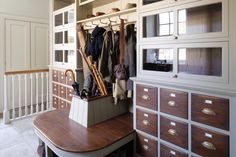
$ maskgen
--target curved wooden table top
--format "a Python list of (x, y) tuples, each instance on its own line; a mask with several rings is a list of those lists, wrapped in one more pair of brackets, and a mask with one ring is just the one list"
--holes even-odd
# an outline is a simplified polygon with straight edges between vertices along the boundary
[(42, 114), (37, 117), (36, 118), (33, 123), (35, 129), (45, 136), (52, 144), (61, 149), (66, 151), (79, 153), (88, 152), (99, 150), (104, 148), (129, 135), (134, 133), (133, 127), (132, 122), (133, 124), (132, 116), (131, 114), (127, 114), (119, 116), (107, 121), (100, 123), (89, 128), (86, 128), (70, 119), (69, 118), (69, 109), (57, 109), (59, 110), (50, 111)]

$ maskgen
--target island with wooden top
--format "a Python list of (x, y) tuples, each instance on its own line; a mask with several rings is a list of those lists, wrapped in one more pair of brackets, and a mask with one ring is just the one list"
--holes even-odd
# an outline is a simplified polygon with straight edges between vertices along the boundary
[(132, 114), (125, 114), (100, 123), (88, 128), (84, 127), (70, 119), (69, 118), (69, 109), (57, 109), (59, 110), (50, 111), (42, 114), (35, 118), (33, 123), (35, 130), (36, 134), (41, 141), (45, 143), (46, 152), (46, 156), (50, 157), (53, 152), (60, 157), (102, 157), (107, 155), (122, 146), (131, 141), (135, 139), (135, 132), (133, 129), (133, 121)]

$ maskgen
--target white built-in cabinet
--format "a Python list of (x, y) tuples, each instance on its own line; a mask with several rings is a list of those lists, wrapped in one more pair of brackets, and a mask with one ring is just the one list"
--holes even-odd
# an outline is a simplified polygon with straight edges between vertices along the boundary
[(6, 71), (17, 71), (35, 69), (40, 69), (47, 68), (48, 63), (49, 41), (49, 35), (48, 24), (39, 23), (27, 21), (16, 20), (10, 19), (6, 19), (5, 22), (5, 27), (6, 31), (5, 38), (6, 44), (5, 42), (6, 50)]

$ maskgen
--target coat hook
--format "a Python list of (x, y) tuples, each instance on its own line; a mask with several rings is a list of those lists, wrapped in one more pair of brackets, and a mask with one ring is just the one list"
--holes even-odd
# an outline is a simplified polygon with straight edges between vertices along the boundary
[(108, 18), (110, 23), (113, 23), (111, 22), (116, 23), (117, 23), (117, 21), (113, 21), (109, 18)]

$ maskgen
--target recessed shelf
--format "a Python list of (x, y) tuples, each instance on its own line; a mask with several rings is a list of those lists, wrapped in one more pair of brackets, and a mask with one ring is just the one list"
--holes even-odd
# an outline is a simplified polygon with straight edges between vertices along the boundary
[(83, 0), (80, 0), (79, 6), (82, 6), (87, 4), (90, 3), (94, 2), (94, 0), (87, 0), (83, 2), (80, 2)]

